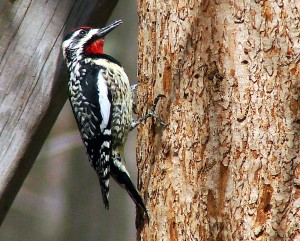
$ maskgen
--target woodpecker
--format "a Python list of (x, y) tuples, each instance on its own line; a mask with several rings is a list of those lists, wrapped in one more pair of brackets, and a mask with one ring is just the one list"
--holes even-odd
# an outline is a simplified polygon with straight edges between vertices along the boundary
[(103, 49), (104, 45), (104, 37), (123, 22), (119, 20), (103, 28), (97, 29), (85, 26), (77, 28), (70, 32), (65, 38), (62, 45), (64, 59), (67, 65), (69, 76), (68, 86), (69, 98), (73, 111), (91, 166), (95, 169), (100, 183), (103, 201), (106, 209), (109, 209), (109, 180), (111, 175), (117, 183), (124, 187), (133, 200), (144, 212), (148, 218), (147, 210), (143, 200), (130, 178), (130, 176), (125, 166), (124, 151), (124, 146), (129, 132), (141, 122), (150, 117), (157, 118), (162, 125), (166, 125), (155, 113), (155, 107), (159, 98), (164, 97), (160, 95), (155, 99), (154, 104), (150, 112), (138, 121), (134, 121), (132, 116), (133, 102), (133, 95), (128, 78), (121, 64), (113, 57), (104, 53)]

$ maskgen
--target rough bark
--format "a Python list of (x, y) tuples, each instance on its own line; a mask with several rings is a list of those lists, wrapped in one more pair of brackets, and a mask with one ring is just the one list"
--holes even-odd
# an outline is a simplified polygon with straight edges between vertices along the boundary
[(139, 59), (138, 64), (139, 86), (139, 108), (141, 113), (145, 113), (154, 97), (160, 93), (167, 95), (167, 100), (160, 105), (159, 112), (170, 125), (165, 129), (159, 128), (151, 121), (139, 128), (137, 157), (141, 180), (139, 184), (145, 197), (150, 217), (149, 225), (143, 224), (140, 217), (137, 221), (138, 235), (143, 240), (300, 240), (300, 198), (300, 170), (299, 141), (300, 121), (299, 106), (300, 53), (299, 18), (300, 6), (299, 1), (288, 0), (274, 1), (238, 1), (206, 0), (144, 1), (140, 0), (138, 5), (139, 25)]
[(101, 1), (89, 0), (85, 1), (61, 0), (44, 1), (32, 0), (21, 0), (17, 1), (1, 1), (0, 6), (0, 133), (0, 223), (1, 223), (14, 198), (28, 173), (42, 145), (67, 97), (66, 90), (66, 77), (63, 73), (67, 72), (62, 67), (61, 44), (63, 36), (71, 29), (80, 24), (86, 24), (91, 17), (91, 24), (104, 24), (108, 18), (117, 1), (105, 0)]

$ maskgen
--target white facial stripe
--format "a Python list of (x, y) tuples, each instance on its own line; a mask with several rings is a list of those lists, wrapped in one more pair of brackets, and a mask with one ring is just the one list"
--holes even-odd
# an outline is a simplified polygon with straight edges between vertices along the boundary
[(65, 40), (62, 45), (63, 51), (63, 55), (66, 60), (66, 55), (65, 57), (66, 53), (66, 49), (68, 48), (72, 41), (72, 37), (71, 39)]
[[(86, 36), (85, 36), (79, 40), (79, 42), (73, 40), (80, 34), (81, 29), (78, 29), (78, 30), (74, 32), (70, 39), (64, 41), (62, 45), (62, 46), (64, 50), (68, 48), (73, 49), (78, 49), (82, 47), (84, 43), (85, 43), (90, 39), (91, 39), (93, 35), (95, 35), (98, 31), (98, 29), (91, 29)], [(64, 53), (65, 55), (65, 51), (63, 51)]]
[(71, 43), (72, 41), (72, 37), (71, 39), (65, 40), (62, 45), (63, 49), (66, 49)]
[(75, 31), (72, 35), (70, 39), (69, 37), (69, 39), (64, 41), (62, 45), (62, 46), (64, 49), (70, 47), (70, 46), (78, 34), (79, 34), (80, 30)]
[(99, 100), (101, 113), (103, 119), (101, 124), (100, 127), (102, 133), (107, 126), (109, 120), (110, 114), (110, 110), (111, 104), (108, 98), (108, 89), (105, 80), (102, 75), (100, 71), (99, 73), (98, 80), (97, 86), (98, 85), (99, 96)]

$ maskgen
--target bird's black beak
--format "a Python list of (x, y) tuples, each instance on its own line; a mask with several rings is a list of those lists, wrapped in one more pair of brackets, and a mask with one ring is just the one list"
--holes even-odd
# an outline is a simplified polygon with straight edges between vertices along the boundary
[(99, 29), (98, 36), (99, 37), (103, 38), (114, 29), (121, 24), (122, 24), (122, 20), (118, 20), (109, 25), (103, 28)]

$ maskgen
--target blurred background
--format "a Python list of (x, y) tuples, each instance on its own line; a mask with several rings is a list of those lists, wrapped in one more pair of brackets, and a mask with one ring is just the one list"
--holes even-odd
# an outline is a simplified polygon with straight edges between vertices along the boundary
[[(95, 172), (90, 166), (68, 101), (67, 101), (43, 147), (40, 154), (9, 211), (0, 229), (0, 240), (9, 241), (50, 241), (69, 240), (73, 241), (80, 240), (117, 241), (136, 240), (135, 219), (135, 205), (126, 192), (111, 179), (110, 198), (110, 211), (106, 210), (103, 205), (99, 183)], [(137, 54), (137, 24), (136, 1), (132, 0), (119, 2), (109, 22), (119, 19), (123, 19), (123, 24), (106, 37), (105, 51), (120, 61), (123, 65), (132, 84), (136, 82)], [(136, 184), (136, 165), (135, 158), (136, 132), (131, 132), (126, 145), (126, 154), (127, 166), (133, 180)]]

